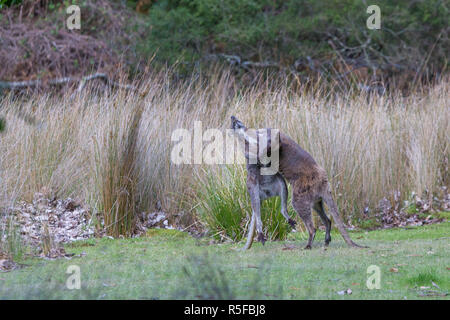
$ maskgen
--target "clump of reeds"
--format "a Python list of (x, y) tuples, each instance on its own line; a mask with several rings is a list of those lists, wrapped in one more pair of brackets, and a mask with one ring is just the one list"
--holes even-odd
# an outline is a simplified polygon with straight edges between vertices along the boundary
[[(17, 98), (7, 95), (0, 100), (0, 113), (9, 126), (0, 136), (0, 206), (7, 206), (17, 200), (32, 200), (34, 193), (44, 188), (51, 190), (61, 197), (76, 197), (102, 212), (112, 235), (130, 235), (136, 211), (153, 211), (157, 202), (169, 216), (183, 211), (193, 219), (200, 215), (196, 208), (203, 206), (211, 215), (219, 204), (226, 210), (238, 214), (236, 226), (230, 228), (238, 238), (247, 223), (247, 209), (250, 205), (245, 189), (237, 183), (244, 183), (245, 171), (237, 168), (236, 179), (226, 180), (217, 165), (195, 164), (176, 165), (171, 160), (172, 134), (175, 129), (184, 128), (192, 132), (194, 121), (202, 121), (203, 129), (214, 128), (224, 130), (229, 127), (229, 116), (234, 115), (253, 128), (270, 127), (279, 129), (293, 138), (327, 170), (332, 190), (341, 214), (347, 222), (355, 223), (376, 213), (379, 201), (384, 198), (401, 203), (413, 193), (431, 197), (444, 186), (450, 187), (449, 169), (449, 83), (447, 79), (425, 91), (417, 90), (406, 97), (393, 90), (382, 97), (356, 91), (345, 92), (317, 84), (295, 91), (285, 83), (269, 77), (256, 82), (251, 88), (240, 87), (231, 73), (217, 72), (206, 78), (193, 78), (181, 83), (172, 83), (170, 72), (161, 72), (141, 81), (138, 92), (105, 92), (86, 87), (83, 93), (71, 99), (71, 92), (63, 95), (41, 94)], [(216, 232), (232, 238), (233, 233)], [(214, 184), (208, 184), (210, 177), (214, 177)]]
[(109, 127), (103, 138), (102, 145), (96, 140), (94, 141), (95, 147), (95, 173), (99, 195), (99, 208), (103, 215), (104, 227), (108, 235), (115, 237), (132, 235), (135, 229), (138, 205), (138, 168), (137, 157), (138, 147), (137, 147), (140, 124), (142, 117), (143, 109), (140, 105), (136, 105), (129, 114), (124, 114), (120, 109), (113, 113)]

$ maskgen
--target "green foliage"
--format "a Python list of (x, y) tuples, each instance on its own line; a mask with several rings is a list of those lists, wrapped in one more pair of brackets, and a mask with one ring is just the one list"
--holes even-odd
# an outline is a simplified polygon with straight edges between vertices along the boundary
[[(15, 6), (17, 5), (26, 4), (33, 1), (15, 0), (0, 0), (0, 9), (7, 7)], [(49, 9), (52, 10), (53, 10), (57, 7), (55, 6), (60, 6), (60, 4), (61, 0), (48, 0), (46, 1), (41, 1), (41, 4), (39, 5), (47, 4)], [(71, 2), (67, 1), (64, 1), (66, 4)]]
[[(151, 30), (139, 49), (147, 55), (157, 53), (156, 60), (172, 63), (178, 60), (187, 63), (193, 62), (208, 53), (221, 53), (236, 54), (247, 59), (284, 61), (292, 63), (296, 59), (310, 55), (317, 58), (332, 53), (332, 49), (328, 42), (330, 36), (336, 36), (349, 47), (361, 46), (370, 35), (371, 39), (369, 54), (375, 56), (377, 51), (385, 55), (395, 55), (404, 47), (412, 46), (425, 55), (436, 40), (438, 33), (448, 27), (448, 9), (442, 0), (420, 1), (419, 2), (384, 0), (377, 2), (381, 10), (381, 30), (367, 30), (366, 21), (369, 15), (366, 11), (368, 5), (358, 0), (290, 0), (286, 1), (254, 0), (233, 0), (229, 1), (215, 0), (162, 0), (154, 3), (145, 21)], [(444, 49), (449, 44), (437, 43), (436, 59), (446, 59), (440, 48)], [(361, 50), (351, 53), (354, 57), (363, 54)], [(405, 54), (413, 54), (409, 49)]]
[(5, 7), (9, 7), (14, 5), (18, 5), (22, 3), (22, 0), (0, 0), (0, 9), (1, 9)]
[(6, 127), (6, 123), (5, 119), (0, 117), (0, 132), (4, 131)]
[(199, 192), (197, 199), (199, 204), (196, 208), (197, 215), (200, 219), (207, 227), (212, 235), (217, 239), (223, 239), (227, 238), (236, 241), (238, 241), (244, 237), (244, 229), (242, 225), (246, 216), (250, 214), (251, 209), (250, 204), (250, 200), (246, 189), (245, 176), (241, 168), (233, 169), (227, 166), (217, 176), (210, 172), (206, 174), (206, 181), (202, 184), (203, 188)]
[[(137, 182), (138, 179), (136, 171), (137, 161), (137, 139), (143, 111), (141, 107), (137, 106), (127, 115), (116, 111), (102, 142), (94, 139), (95, 153), (95, 176), (100, 196), (99, 211), (103, 212), (104, 226), (108, 235), (115, 237), (132, 235), (136, 226)], [(120, 122), (125, 120), (126, 129), (122, 132)], [(102, 151), (103, 146), (106, 150), (105, 155)]]
[[(246, 174), (245, 169), (241, 166), (225, 166), (217, 173), (213, 173), (209, 172), (205, 174), (206, 180), (199, 183), (202, 187), (199, 191), (197, 197), (196, 214), (215, 238), (219, 240), (226, 240), (239, 241), (246, 237), (248, 230), (250, 217), (252, 213), (250, 200), (246, 186)], [(287, 235), (291, 230), (285, 219), (280, 212), (280, 201), (279, 197), (274, 197), (263, 201), (261, 207), (261, 217), (263, 225), (263, 230), (266, 236), (270, 240), (286, 239)], [(292, 216), (294, 210), (290, 210)]]
[(379, 228), (382, 225), (381, 222), (374, 218), (372, 218), (368, 219), (362, 220), (358, 222), (358, 227), (362, 228), (363, 229), (371, 230)]
[(406, 213), (411, 215), (415, 214), (419, 212), (417, 208), (415, 203), (412, 203), (408, 205), (404, 210)]
[(427, 270), (422, 270), (420, 271), (415, 275), (407, 278), (406, 281), (409, 284), (413, 286), (429, 285), (430, 286), (432, 281), (433, 282), (441, 282), (440, 279), (435, 270), (431, 269), (425, 269)]
[(444, 219), (446, 221), (450, 220), (450, 211), (439, 211), (441, 212), (437, 212), (433, 214), (436, 217), (440, 219)]

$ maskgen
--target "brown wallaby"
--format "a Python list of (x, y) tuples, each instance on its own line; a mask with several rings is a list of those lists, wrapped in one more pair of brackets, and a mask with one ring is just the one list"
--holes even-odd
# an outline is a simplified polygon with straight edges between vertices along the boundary
[[(335, 203), (332, 196), (325, 170), (318, 165), (309, 153), (304, 150), (289, 137), (281, 133), (276, 134), (276, 140), (268, 139), (262, 154), (259, 148), (256, 154), (256, 163), (250, 163), (249, 149), (247, 145), (256, 143), (260, 148), (258, 132), (255, 138), (240, 120), (231, 116), (231, 128), (238, 137), (245, 142), (246, 146), (245, 150), (248, 170), (247, 185), (252, 204), (252, 218), (247, 243), (244, 249), (248, 249), (251, 245), (255, 224), (258, 231), (258, 239), (264, 244), (265, 240), (262, 231), (262, 225), (260, 211), (260, 201), (264, 199), (260, 194), (266, 194), (265, 190), (272, 189), (266, 196), (282, 195), (277, 188), (280, 184), (280, 179), (285, 179), (291, 184), (293, 192), (292, 199), (292, 205), (303, 221), (309, 233), (309, 238), (305, 249), (311, 249), (316, 230), (312, 218), (311, 208), (317, 211), (326, 228), (325, 243), (326, 247), (330, 242), (331, 221), (325, 213), (324, 204), (327, 205), (337, 227), (347, 244), (354, 247), (361, 247), (351, 240), (341, 220)], [(277, 173), (271, 172), (267, 175), (262, 175), (262, 169), (269, 164), (273, 165), (270, 159), (276, 159)], [(260, 161), (261, 155), (266, 153), (270, 154), (264, 162)], [(291, 225), (296, 226), (286, 213), (282, 212)], [(282, 198), (282, 209), (283, 207), (283, 196)]]

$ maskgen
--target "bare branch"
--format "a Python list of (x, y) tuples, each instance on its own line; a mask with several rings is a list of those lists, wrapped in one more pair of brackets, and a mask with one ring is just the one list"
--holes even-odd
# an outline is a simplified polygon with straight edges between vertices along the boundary
[(87, 82), (96, 79), (101, 79), (104, 83), (106, 85), (123, 89), (128, 90), (136, 90), (135, 86), (123, 84), (110, 80), (106, 74), (102, 73), (96, 73), (91, 75), (86, 76), (80, 79), (71, 77), (65, 77), (61, 78), (51, 79), (45, 82), (41, 80), (17, 81), (7, 82), (9, 81), (0, 81), (0, 90), (3, 89), (17, 90), (19, 89), (33, 87), (40, 87), (46, 84), (51, 85), (56, 85), (65, 84), (73, 82), (79, 82), (77, 92), (81, 92), (85, 86)]

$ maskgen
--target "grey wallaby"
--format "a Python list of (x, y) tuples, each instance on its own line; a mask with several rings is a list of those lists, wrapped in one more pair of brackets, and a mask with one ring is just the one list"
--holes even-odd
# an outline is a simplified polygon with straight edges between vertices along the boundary
[[(324, 204), (327, 205), (335, 223), (346, 243), (353, 247), (363, 247), (353, 242), (350, 238), (339, 215), (336, 204), (333, 200), (327, 177), (326, 171), (317, 164), (310, 154), (303, 149), (289, 137), (281, 133), (276, 134), (275, 141), (269, 138), (265, 142), (264, 152), (257, 151), (256, 155), (251, 153), (248, 145), (257, 144), (259, 149), (261, 130), (269, 131), (273, 129), (259, 129), (255, 136), (237, 117), (231, 116), (231, 128), (234, 134), (245, 143), (245, 153), (247, 164), (247, 188), (251, 199), (252, 215), (247, 241), (244, 249), (249, 249), (253, 241), (255, 226), (258, 232), (258, 240), (264, 244), (265, 240), (262, 229), (260, 206), (262, 200), (275, 196), (281, 196), (281, 212), (291, 226), (295, 229), (295, 221), (290, 218), (287, 212), (287, 189), (286, 180), (291, 184), (293, 193), (292, 198), (292, 205), (304, 223), (309, 233), (309, 238), (305, 249), (310, 249), (315, 235), (316, 229), (313, 222), (311, 208), (318, 213), (326, 228), (325, 243), (327, 247), (331, 240), (331, 221), (325, 213)], [(262, 154), (270, 154), (269, 159), (277, 159), (277, 171), (262, 174), (262, 170), (273, 163), (260, 160)], [(253, 162), (252, 156), (258, 158)], [(275, 153), (278, 157), (273, 157)]]

